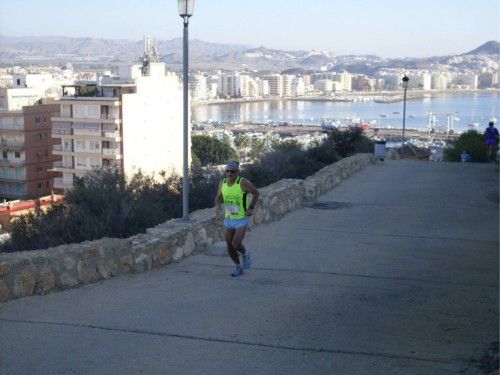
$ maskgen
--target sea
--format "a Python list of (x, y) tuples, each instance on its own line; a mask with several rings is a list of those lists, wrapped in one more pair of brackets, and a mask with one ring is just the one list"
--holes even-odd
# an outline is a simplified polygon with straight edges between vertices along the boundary
[[(398, 129), (402, 128), (403, 116), (403, 102), (389, 103), (379, 103), (372, 101), (335, 102), (329, 101), (272, 100), (254, 102), (201, 105), (192, 106), (192, 122), (197, 123), (211, 122), (226, 123), (240, 123), (244, 122), (257, 123), (285, 122), (293, 124), (310, 125), (318, 125), (326, 122), (340, 124), (355, 120), (370, 124), (374, 126)], [(410, 129), (426, 130), (430, 126), (434, 128), (452, 126), (457, 134), (475, 127), (481, 131), (487, 127), (488, 121), (492, 118), (499, 119), (500, 103), (500, 92), (443, 93), (432, 93), (423, 98), (407, 100), (406, 107), (405, 128)]]

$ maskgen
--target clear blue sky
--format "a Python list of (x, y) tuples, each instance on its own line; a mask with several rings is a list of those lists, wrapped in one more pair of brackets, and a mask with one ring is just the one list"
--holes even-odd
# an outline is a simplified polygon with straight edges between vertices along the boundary
[[(211, 42), (241, 44), (289, 50), (310, 50), (314, 48), (331, 51), (341, 54), (375, 54), (386, 57), (419, 57), (466, 52), (489, 40), (500, 40), (500, 0), (422, 0), (406, 1), (384, 0), (215, 0), (196, 0), (194, 14), (190, 22), (190, 37)], [(10, 36), (40, 36), (55, 35), (140, 40), (144, 34), (150, 34), (160, 39), (170, 39), (182, 36), (182, 22), (178, 15), (176, 0), (0, 0), (0, 34)]]

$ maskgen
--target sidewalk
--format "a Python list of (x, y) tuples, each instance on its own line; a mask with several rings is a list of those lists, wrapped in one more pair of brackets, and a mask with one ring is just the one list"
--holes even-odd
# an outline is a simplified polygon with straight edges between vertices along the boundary
[(14, 300), (0, 306), (0, 374), (361, 374), (405, 374), (482, 373), (471, 361), (479, 360), (490, 344), (498, 339), (498, 235), (498, 174), (493, 165), (399, 161), (386, 162), (368, 167), (346, 180), (319, 199), (273, 223), (253, 228), (244, 241), (253, 254), (254, 267), (237, 280), (228, 276), (233, 268), (221, 243), (180, 263), (146, 273), (126, 276), (68, 291)]

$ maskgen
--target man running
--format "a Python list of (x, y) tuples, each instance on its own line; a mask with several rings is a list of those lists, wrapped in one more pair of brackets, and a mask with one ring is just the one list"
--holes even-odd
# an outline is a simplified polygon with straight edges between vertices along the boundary
[(494, 122), (490, 120), (489, 125), (488, 129), (487, 127), (484, 133), (486, 145), (488, 161), (490, 161), (492, 157), (492, 155), (494, 156), (495, 155), (497, 142), (498, 142), (499, 134), (498, 130), (494, 127)]
[[(251, 264), (250, 254), (242, 243), (249, 222), (249, 218), (252, 214), (259, 197), (259, 191), (246, 179), (239, 176), (239, 163), (235, 161), (229, 161), (226, 166), (225, 172), (226, 176), (220, 183), (215, 199), (215, 205), (217, 212), (220, 212), (222, 202), (225, 214), (224, 222), (225, 232), (224, 233), (229, 256), (235, 264), (236, 268), (231, 276), (236, 277), (241, 276), (245, 269), (250, 268)], [(252, 201), (248, 206), (247, 202), (247, 193), (252, 194)], [(241, 254), (243, 262), (241, 264), (239, 254)]]

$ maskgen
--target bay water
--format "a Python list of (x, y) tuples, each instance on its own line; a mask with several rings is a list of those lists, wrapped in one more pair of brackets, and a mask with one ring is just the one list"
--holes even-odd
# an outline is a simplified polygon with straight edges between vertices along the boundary
[[(325, 120), (337, 120), (343, 124), (350, 119), (359, 118), (363, 122), (370, 122), (376, 126), (383, 127), (402, 128), (403, 102), (389, 103), (377, 103), (373, 101), (338, 102), (325, 101), (291, 100), (271, 100), (254, 102), (198, 105), (192, 107), (192, 121), (196, 123), (211, 121), (222, 123), (231, 123), (250, 122), (254, 123), (285, 122), (304, 125), (319, 124)], [(499, 118), (500, 104), (500, 95), (498, 91), (493, 92), (451, 93), (432, 93), (429, 97), (407, 100), (406, 105), (406, 128), (411, 129), (426, 129), (428, 125), (429, 112), (436, 113), (434, 123), (442, 126), (447, 124), (451, 115), (454, 119), (454, 130), (459, 133), (472, 128), (469, 124), (474, 123), (478, 124), (478, 130), (483, 131), (492, 117)]]

